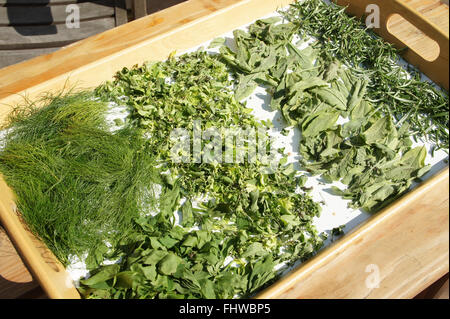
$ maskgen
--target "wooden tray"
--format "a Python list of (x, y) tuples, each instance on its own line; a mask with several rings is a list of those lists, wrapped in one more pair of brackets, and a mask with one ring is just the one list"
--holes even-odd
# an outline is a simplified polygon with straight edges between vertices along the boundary
[[(375, 216), (351, 233), (261, 293), (259, 298), (411, 298), (449, 271), (449, 172), (447, 168)], [(0, 70), (0, 122), (4, 122), (13, 105), (25, 97), (34, 99), (44, 92), (57, 91), (69, 86), (88, 88), (94, 87), (111, 78), (117, 70), (150, 60), (163, 60), (174, 50), (184, 51), (256, 19), (292, 2), (292, 0), (190, 0), (171, 8), (76, 43), (57, 52), (15, 65)], [(51, 298), (76, 298), (80, 297), (63, 267), (41, 241), (30, 233), (17, 212), (13, 193), (0, 177), (0, 219), (17, 249), (33, 275)], [(405, 1), (372, 1), (380, 5), (382, 16), (387, 17), (394, 13), (399, 13), (422, 30), (440, 45), (439, 57), (435, 61), (422, 64), (415, 63), (426, 74), (448, 88), (448, 79), (439, 80), (440, 73), (448, 72), (448, 33), (442, 31), (420, 12), (405, 5)], [(360, 15), (367, 0), (344, 1), (351, 4), (349, 11)], [(380, 282), (378, 288), (371, 288), (367, 283), (373, 273), (373, 267), (379, 268)], [(382, 34), (388, 19), (382, 18)], [(410, 62), (414, 62), (414, 55), (407, 56)]]

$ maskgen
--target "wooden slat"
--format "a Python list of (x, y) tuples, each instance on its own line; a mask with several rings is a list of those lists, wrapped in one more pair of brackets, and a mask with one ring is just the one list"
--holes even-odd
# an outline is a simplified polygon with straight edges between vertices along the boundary
[(448, 273), (432, 285), (415, 297), (415, 299), (449, 299), (449, 275)]
[(0, 299), (9, 299), (16, 298), (29, 292), (38, 287), (38, 283), (34, 280), (21, 260), (7, 235), (2, 227), (0, 227)]
[(188, 0), (167, 0), (163, 1), (153, 0), (146, 0), (147, 2), (147, 13), (149, 14), (165, 9), (178, 4)]
[(70, 29), (63, 25), (33, 26), (11, 27), (0, 27), (0, 50), (27, 49), (53, 47), (60, 47), (102, 32), (111, 29), (115, 27), (115, 19), (113, 17), (87, 21), (80, 22), (80, 28), (74, 28)]
[[(258, 17), (258, 13), (264, 14), (264, 7), (254, 10), (251, 3), (252, 14), (244, 12), (226, 16), (227, 22), (217, 27), (215, 20), (211, 17), (202, 31), (196, 29), (194, 21), (208, 16), (237, 3), (243, 3), (239, 0), (221, 0), (213, 3), (198, 1), (188, 1), (155, 14), (145, 19), (140, 19), (72, 45), (63, 52), (56, 52), (50, 60), (46, 57), (38, 57), (33, 61), (29, 61), (0, 70), (0, 103), (13, 104), (20, 101), (20, 97), (15, 94), (38, 85), (42, 90), (48, 80), (47, 89), (54, 89), (60, 84), (65, 82), (68, 75), (82, 86), (96, 85), (113, 76), (114, 72), (124, 66), (129, 66), (149, 60), (165, 58), (174, 49), (186, 49), (216, 36), (228, 30), (249, 22)], [(170, 40), (170, 46), (165, 42), (169, 40), (157, 40), (165, 38), (164, 32), (183, 27), (183, 36), (176, 45)], [(108, 56), (113, 60), (111, 68), (94, 62), (99, 61)], [(8, 112), (8, 107), (0, 106), (0, 123)], [(277, 0), (273, 2), (273, 11), (283, 3), (288, 3), (290, 0)], [(129, 53), (129, 58), (125, 58), (120, 52), (126, 49)], [(94, 68), (87, 72), (86, 65)], [(26, 93), (32, 98), (31, 91)], [(76, 69), (85, 70), (79, 73)], [(61, 83), (60, 75), (64, 78)], [(10, 74), (17, 74), (12, 78)], [(141, 47), (145, 44), (145, 48)]]
[(58, 48), (40, 48), (38, 49), (14, 50), (0, 50), (0, 68), (15, 64), (41, 55), (52, 53), (60, 49)]
[(74, 3), (85, 2), (90, 0), (0, 0), (0, 6), (4, 6), (27, 5), (61, 5)]
[(439, 57), (440, 52), (440, 48), (438, 43), (427, 36), (407, 20), (400, 15), (396, 14), (389, 19), (387, 26), (388, 30), (395, 30), (395, 36), (404, 43), (410, 48), (417, 51), (425, 60), (429, 61), (433, 61)]
[(126, 1), (124, 0), (115, 0), (115, 18), (116, 26), (118, 26), (124, 24), (128, 22), (128, 16), (127, 12)]
[[(32, 8), (24, 6), (20, 6), (16, 7), (0, 7), (0, 26), (15, 25), (36, 25), (57, 24), (61, 24), (65, 23), (69, 13), (66, 12), (66, 6), (45, 6)], [(110, 17), (114, 16), (114, 10), (115, 0), (109, 0), (96, 3), (81, 3), (77, 4), (80, 10), (80, 17), (81, 21), (86, 20), (103, 17)], [(112, 6), (107, 6), (108, 2)]]
[(439, 0), (419, 0), (421, 1), (413, 0), (403, 0), (405, 4), (409, 6), (413, 9), (418, 11), (425, 17), (437, 25), (448, 34), (449, 32), (449, 18), (448, 20), (449, 9), (448, 5), (446, 5)]
[(147, 15), (147, 4), (146, 0), (132, 0), (132, 10), (134, 17), (134, 19), (138, 19), (143, 17)]

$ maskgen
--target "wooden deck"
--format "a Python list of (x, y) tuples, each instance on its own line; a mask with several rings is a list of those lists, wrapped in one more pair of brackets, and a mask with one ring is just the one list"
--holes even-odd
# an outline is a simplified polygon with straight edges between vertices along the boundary
[[(0, 0), (0, 68), (20, 62), (39, 55), (50, 53), (70, 44), (128, 22), (125, 0), (97, 0), (86, 2), (82, 0)], [(80, 18), (79, 25), (74, 28), (67, 26), (66, 20), (71, 21), (70, 15), (74, 11), (68, 6), (76, 4)]]
[(27, 298), (46, 298), (46, 294), (42, 290), (37, 282), (34, 280), (19, 256), (9, 238), (3, 228), (0, 225), (0, 299)]
[[(152, 13), (159, 11), (187, 0), (60, 0), (0, 0), (0, 68), (33, 58), (37, 56), (54, 52), (65, 46), (91, 36)], [(73, 29), (66, 27), (66, 20), (69, 14), (67, 9), (70, 4), (76, 4), (79, 10), (80, 18), (80, 27)]]

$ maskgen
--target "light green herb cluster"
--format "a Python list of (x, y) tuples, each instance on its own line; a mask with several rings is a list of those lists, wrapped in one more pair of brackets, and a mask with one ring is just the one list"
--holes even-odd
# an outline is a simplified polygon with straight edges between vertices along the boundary
[[(279, 275), (275, 267), (284, 262), (288, 266), (298, 260), (305, 260), (321, 247), (322, 239), (312, 225), (313, 218), (319, 215), (321, 209), (308, 195), (297, 192), (304, 182), (304, 178), (297, 176), (291, 165), (286, 166), (280, 165), (279, 169), (269, 174), (263, 172), (261, 163), (254, 162), (214, 164), (202, 163), (173, 163), (170, 157), (170, 132), (175, 128), (193, 129), (194, 120), (200, 120), (205, 127), (229, 128), (236, 124), (257, 127), (263, 126), (250, 115), (250, 110), (235, 100), (226, 66), (216, 58), (201, 51), (162, 62), (123, 70), (117, 74), (114, 82), (107, 83), (96, 91), (106, 99), (120, 100), (124, 95), (135, 120), (144, 133), (150, 135), (149, 143), (155, 146), (155, 153), (164, 164), (162, 178), (163, 182), (158, 214), (154, 216), (143, 216), (135, 220), (140, 229), (134, 234), (134, 245), (124, 245), (122, 250), (114, 257), (122, 257), (122, 262), (117, 265), (104, 267), (94, 271), (92, 277), (83, 281), (81, 290), (86, 297), (131, 298), (231, 298), (237, 296), (246, 297), (265, 286)], [(176, 224), (173, 216), (180, 213), (180, 222)], [(206, 200), (198, 202), (198, 198), (207, 196)]]

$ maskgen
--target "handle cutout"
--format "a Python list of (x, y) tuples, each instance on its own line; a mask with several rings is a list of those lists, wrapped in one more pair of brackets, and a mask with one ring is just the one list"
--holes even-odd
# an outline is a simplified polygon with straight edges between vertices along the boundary
[(401, 41), (411, 49), (425, 60), (429, 62), (432, 62), (439, 58), (440, 52), (440, 47), (438, 43), (434, 40), (429, 37), (415, 26), (399, 14), (392, 14), (387, 21), (387, 31), (392, 35)]

